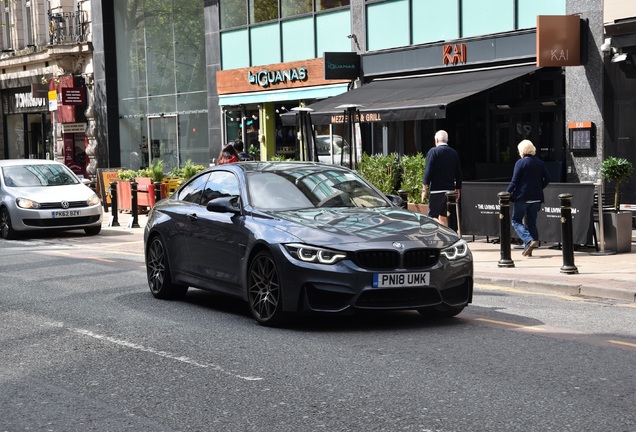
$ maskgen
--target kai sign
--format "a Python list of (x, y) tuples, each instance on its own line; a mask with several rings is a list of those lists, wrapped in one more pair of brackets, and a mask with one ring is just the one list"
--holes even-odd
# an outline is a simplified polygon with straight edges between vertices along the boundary
[(467, 63), (467, 53), (466, 44), (462, 43), (451, 45), (443, 45), (443, 64), (446, 65), (451, 64), (455, 65), (459, 63)]
[(250, 84), (257, 85), (264, 88), (268, 88), (273, 85), (290, 82), (303, 81), (307, 79), (307, 70), (304, 66), (299, 68), (296, 68), (272, 71), (265, 69), (255, 73), (248, 71), (248, 81)]
[(538, 67), (547, 67), (576, 66), (581, 64), (580, 58), (581, 44), (580, 40), (581, 28), (580, 18), (575, 15), (567, 15), (563, 16), (537, 16), (536, 47), (536, 61)]

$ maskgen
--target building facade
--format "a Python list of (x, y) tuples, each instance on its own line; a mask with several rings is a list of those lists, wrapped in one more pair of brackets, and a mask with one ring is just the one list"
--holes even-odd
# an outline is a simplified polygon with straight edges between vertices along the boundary
[(90, 110), (88, 89), (92, 84), (91, 10), (89, 0), (60, 0), (18, 1), (2, 0), (0, 4), (0, 19), (2, 23), (0, 42), (2, 49), (0, 56), (0, 90), (2, 94), (2, 144), (0, 152), (3, 158), (51, 158), (58, 154), (77, 174), (86, 175), (90, 164), (90, 155), (96, 151), (96, 142), (90, 132), (95, 129)]
[[(636, 86), (633, 58), (636, 11), (629, 0), (455, 0), (448, 2), (421, 0), (173, 0), (13, 0), (0, 2), (3, 22), (0, 84), (3, 96), (3, 157), (68, 157), (81, 167), (83, 139), (87, 175), (94, 174), (97, 167), (139, 167), (161, 158), (166, 172), (190, 160), (198, 164), (213, 163), (223, 144), (240, 137), (264, 159), (299, 156), (299, 128), (292, 108), (309, 107), (317, 136), (347, 135), (340, 106), (354, 103), (361, 106), (355, 133), (364, 152), (410, 154), (430, 149), (434, 130), (445, 128), (459, 151), (469, 180), (501, 180), (509, 178), (519, 140), (529, 137), (559, 182), (598, 182), (600, 162), (613, 154), (636, 162), (633, 115)], [(579, 16), (581, 53), (579, 65), (537, 67), (537, 16)], [(325, 71), (333, 67), (325, 53), (356, 53), (358, 61), (355, 77), (326, 78)], [(633, 179), (623, 191), (624, 202), (636, 202)], [(592, 139), (581, 145), (579, 127), (590, 127)]]

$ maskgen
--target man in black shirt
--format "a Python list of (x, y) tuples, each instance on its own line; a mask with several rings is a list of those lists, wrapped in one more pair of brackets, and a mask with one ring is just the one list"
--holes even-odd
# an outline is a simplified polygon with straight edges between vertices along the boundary
[(426, 163), (425, 172), (423, 180), (422, 197), (423, 203), (428, 193), (429, 199), (429, 216), (436, 219), (443, 225), (448, 226), (447, 207), (447, 203), (446, 192), (456, 191), (458, 200), (459, 200), (463, 174), (458, 153), (453, 149), (448, 146), (448, 135), (446, 131), (441, 130), (435, 134), (435, 147), (429, 150), (426, 156)]

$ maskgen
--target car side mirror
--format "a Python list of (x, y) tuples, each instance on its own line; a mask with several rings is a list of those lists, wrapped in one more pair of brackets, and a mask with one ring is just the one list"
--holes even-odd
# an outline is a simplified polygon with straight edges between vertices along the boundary
[(221, 197), (210, 200), (206, 206), (207, 210), (211, 212), (226, 213), (230, 213), (239, 214), (241, 211), (240, 206), (238, 202), (238, 196), (224, 196), (226, 197)]
[(386, 196), (391, 202), (395, 207), (406, 208), (406, 203), (399, 195), (387, 194)]

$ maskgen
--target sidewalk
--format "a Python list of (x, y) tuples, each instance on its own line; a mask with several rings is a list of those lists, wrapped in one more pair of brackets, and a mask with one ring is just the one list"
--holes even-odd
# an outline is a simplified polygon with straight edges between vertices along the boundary
[[(603, 298), (636, 303), (636, 231), (632, 232), (632, 252), (610, 255), (592, 255), (594, 248), (580, 248), (574, 252), (574, 264), (579, 273), (574, 274), (560, 273), (563, 262), (562, 252), (556, 244), (544, 243), (533, 251), (532, 257), (522, 257), (522, 249), (511, 248), (511, 256), (515, 267), (499, 267), (498, 263), (501, 257), (501, 246), (487, 241), (485, 237), (478, 237), (473, 241), (472, 236), (464, 236), (474, 257), (474, 277), (475, 285), (487, 285), (529, 290), (547, 291), (565, 295), (577, 295)], [(105, 213), (102, 235), (120, 237), (124, 235), (130, 239), (135, 248), (143, 252), (143, 233), (146, 222), (146, 215), (138, 215), (139, 228), (129, 228), (130, 214), (122, 213), (118, 215), (119, 227), (108, 227), (110, 213)]]

